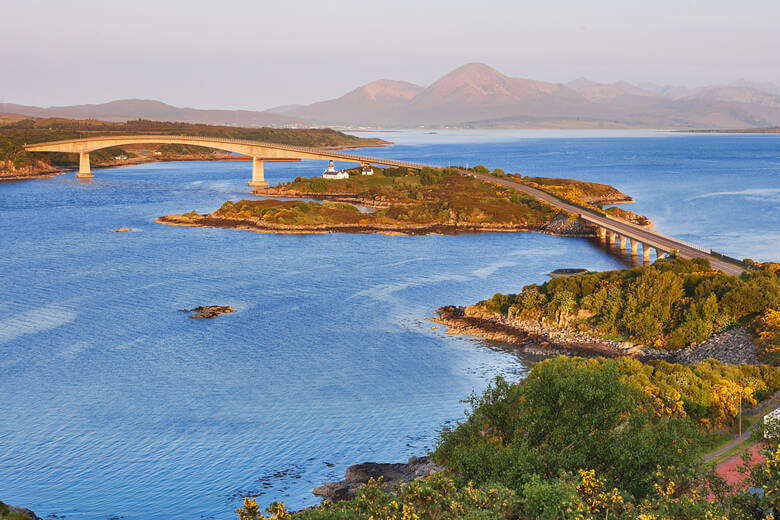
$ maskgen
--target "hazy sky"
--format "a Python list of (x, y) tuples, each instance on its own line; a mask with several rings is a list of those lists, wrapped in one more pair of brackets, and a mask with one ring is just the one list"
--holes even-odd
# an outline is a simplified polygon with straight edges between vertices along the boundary
[(0, 0), (0, 101), (45, 106), (102, 102), (122, 98), (154, 98), (182, 107), (263, 109), (286, 103), (306, 103), (336, 97), (364, 83), (380, 78), (401, 79), (426, 85), (461, 64), (476, 61), (487, 63), (507, 75), (563, 82), (583, 76), (599, 81), (650, 81), (694, 86), (730, 82), (739, 78), (780, 83), (780, 0), (540, 0), (533, 2), (514, 0), (353, 0), (185, 0), (129, 0)]

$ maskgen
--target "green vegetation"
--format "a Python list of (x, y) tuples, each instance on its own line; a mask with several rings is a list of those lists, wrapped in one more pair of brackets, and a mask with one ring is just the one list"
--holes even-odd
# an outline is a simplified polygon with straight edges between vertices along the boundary
[(383, 171), (379, 168), (373, 176), (356, 175), (344, 180), (307, 179), (299, 178), (280, 187), (268, 189), (268, 195), (287, 196), (300, 196), (304, 194), (335, 195), (378, 207), (374, 213), (361, 213), (353, 206), (342, 204), (325, 204), (268, 200), (244, 200), (226, 203), (211, 216), (244, 219), (260, 219), (262, 223), (307, 226), (350, 225), (372, 227), (394, 228), (436, 226), (461, 226), (488, 227), (496, 225), (519, 229), (540, 228), (555, 216), (557, 210), (533, 197), (458, 174), (450, 170), (435, 170), (426, 168), (420, 173), (388, 168)]
[(237, 512), (240, 520), (294, 518), (303, 520), (368, 519), (402, 520), (423, 519), (535, 519), (564, 520), (759, 519), (780, 504), (780, 448), (776, 437), (764, 442), (767, 463), (753, 466), (748, 483), (764, 490), (762, 497), (730, 488), (701, 462), (703, 438), (713, 423), (703, 423), (681, 410), (667, 412), (649, 386), (663, 381), (684, 400), (696, 399), (698, 382), (720, 378), (724, 385), (747, 383), (778, 385), (778, 368), (728, 367), (713, 361), (685, 367), (670, 364), (644, 365), (633, 359), (608, 360), (559, 357), (538, 363), (521, 383), (509, 383), (499, 378), (481, 396), (472, 396), (466, 419), (456, 427), (443, 430), (433, 457), (449, 469), (390, 491), (374, 480), (360, 490), (357, 498), (291, 514), (279, 502), (271, 505), (263, 516), (255, 500), (248, 498)]
[(32, 520), (31, 517), (25, 514), (17, 512), (11, 512), (10, 507), (6, 504), (0, 501), (0, 520)]
[(629, 210), (624, 209), (616, 206), (613, 206), (606, 209), (605, 212), (608, 216), (632, 223), (641, 226), (648, 226), (653, 223), (646, 217)]
[(326, 202), (321, 204), (316, 202), (288, 201), (281, 201), (270, 199), (263, 200), (241, 200), (234, 203), (230, 201), (225, 202), (220, 209), (212, 214), (216, 217), (239, 218), (248, 218), (257, 219), (268, 224), (310, 226), (333, 224), (359, 224), (363, 216), (356, 207), (348, 204)]
[(525, 286), (519, 294), (498, 294), (475, 305), (478, 309), (514, 320), (538, 320), (559, 326), (568, 326), (605, 337), (625, 339), (674, 350), (695, 342), (699, 342), (737, 323), (747, 323), (763, 344), (763, 353), (777, 357), (780, 301), (780, 264), (768, 264), (737, 277), (713, 271), (705, 259), (685, 260), (677, 257), (655, 262), (652, 266), (624, 270), (583, 274), (564, 278), (555, 278), (540, 285)]
[[(267, 195), (294, 197), (309, 196), (336, 197), (380, 208), (374, 214), (353, 215), (345, 221), (345, 215), (334, 211), (332, 224), (353, 224), (402, 226), (406, 225), (499, 227), (504, 226), (517, 229), (539, 229), (550, 221), (558, 212), (553, 207), (533, 197), (508, 188), (460, 174), (457, 168), (434, 169), (426, 167), (419, 172), (400, 168), (374, 168), (375, 174), (371, 176), (359, 175), (359, 169), (354, 169), (349, 179), (327, 180), (320, 178), (297, 178), (293, 181), (268, 190)], [(253, 215), (248, 201), (240, 201), (240, 205), (246, 216)], [(223, 207), (220, 216), (237, 216), (232, 207)], [(589, 193), (590, 183), (578, 184), (572, 181), (584, 193)], [(303, 219), (297, 223), (306, 224)]]
[[(605, 212), (602, 208), (603, 204), (625, 202), (631, 202), (633, 199), (612, 186), (599, 183), (582, 181), (573, 179), (524, 176), (519, 174), (508, 174), (500, 169), (494, 169), (492, 175), (520, 182), (553, 195), (565, 201), (600, 213), (619, 212), (635, 215), (635, 218), (649, 220), (645, 217), (618, 208), (609, 210)], [(485, 166), (477, 165), (470, 170), (480, 173), (489, 173)]]
[[(378, 146), (386, 143), (380, 139), (360, 138), (329, 129), (299, 129), (247, 128), (185, 123), (138, 120), (117, 123), (93, 120), (77, 120), (56, 118), (36, 119), (31, 118), (8, 123), (0, 127), (0, 161), (10, 161), (17, 168), (32, 166), (41, 162), (46, 165), (57, 166), (75, 166), (78, 162), (77, 154), (43, 153), (31, 153), (24, 150), (22, 145), (48, 141), (108, 135), (165, 134), (233, 138), (314, 147), (345, 147)], [(92, 151), (91, 158), (93, 165), (111, 162), (116, 155), (134, 155), (120, 148)], [(161, 147), (162, 155), (188, 152), (199, 147), (165, 145)], [(195, 153), (202, 153), (206, 149), (201, 149)]]

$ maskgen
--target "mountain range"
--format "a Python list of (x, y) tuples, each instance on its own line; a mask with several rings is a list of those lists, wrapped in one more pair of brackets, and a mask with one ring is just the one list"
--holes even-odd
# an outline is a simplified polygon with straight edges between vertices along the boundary
[(727, 85), (715, 85), (691, 89), (680, 86), (645, 83), (636, 85), (623, 81), (606, 84), (581, 78), (565, 83), (555, 83), (507, 76), (484, 64), (472, 63), (457, 68), (426, 87), (399, 80), (378, 80), (359, 87), (338, 98), (306, 105), (285, 105), (264, 111), (214, 110), (179, 108), (153, 100), (122, 100), (102, 104), (44, 108), (6, 104), (3, 111), (28, 116), (45, 117), (92, 118), (117, 121), (137, 118), (245, 126), (318, 126), (532, 128), (752, 128), (780, 125), (780, 86), (769, 83), (756, 83), (742, 79)]

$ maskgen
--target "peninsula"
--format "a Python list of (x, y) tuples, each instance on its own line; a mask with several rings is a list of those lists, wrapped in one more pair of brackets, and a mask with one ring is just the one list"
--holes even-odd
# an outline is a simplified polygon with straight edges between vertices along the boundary
[[(277, 200), (273, 199), (229, 201), (210, 214), (202, 215), (194, 212), (164, 216), (155, 220), (159, 223), (182, 226), (234, 228), (273, 233), (325, 233), (338, 232), (406, 234), (537, 231), (566, 236), (591, 236), (595, 232), (593, 227), (533, 196), (464, 174), (457, 168), (424, 168), (419, 172), (402, 168), (375, 168), (372, 176), (361, 175), (359, 168), (348, 170), (351, 174), (348, 179), (328, 180), (320, 178), (302, 178), (257, 192), (265, 196), (287, 198), (318, 199), (325, 202)], [(629, 196), (608, 185), (573, 180), (508, 175), (496, 169), (494, 174), (519, 180), (531, 186), (541, 187), (561, 198), (603, 213), (603, 204), (634, 201)], [(646, 218), (624, 210), (610, 208), (607, 212), (618, 218), (631, 219), (646, 226), (651, 224)], [(488, 172), (484, 166), (476, 166), (474, 172)], [(367, 208), (362, 212), (357, 206)]]

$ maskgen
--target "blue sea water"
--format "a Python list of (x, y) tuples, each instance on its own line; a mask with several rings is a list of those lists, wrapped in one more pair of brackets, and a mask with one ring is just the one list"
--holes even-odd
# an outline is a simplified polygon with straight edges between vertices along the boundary
[[(498, 375), (521, 379), (529, 362), (515, 353), (468, 338), (448, 336), (423, 319), (441, 305), (468, 303), (545, 280), (547, 272), (558, 267), (617, 268), (627, 263), (587, 240), (528, 233), (467, 234), (455, 236), (273, 235), (234, 230), (170, 227), (153, 223), (155, 216), (192, 210), (209, 212), (228, 199), (246, 198), (251, 166), (243, 162), (175, 162), (96, 171), (95, 180), (84, 183), (67, 176), (0, 184), (0, 499), (48, 515), (77, 519), (231, 519), (243, 495), (255, 494), (263, 505), (280, 499), (295, 509), (318, 502), (309, 490), (325, 481), (339, 479), (348, 465), (364, 461), (399, 461), (431, 448), (440, 427), (463, 416), (464, 398)], [(357, 152), (438, 164), (484, 164), (530, 175), (562, 176), (613, 184), (638, 200), (628, 208), (650, 216), (663, 232), (737, 256), (766, 260), (780, 258), (780, 136), (671, 134), (659, 132), (443, 131), (374, 134), (396, 142), (394, 146)], [(266, 176), (271, 183), (321, 172), (321, 162), (266, 164)], [(191, 320), (178, 309), (210, 304), (231, 305), (238, 311), (210, 320)], [(131, 233), (109, 233), (120, 226), (132, 228)]]

